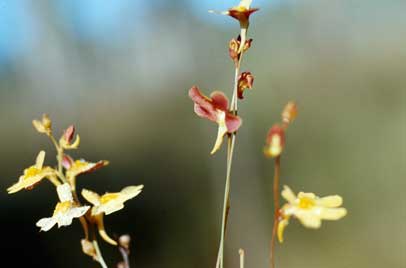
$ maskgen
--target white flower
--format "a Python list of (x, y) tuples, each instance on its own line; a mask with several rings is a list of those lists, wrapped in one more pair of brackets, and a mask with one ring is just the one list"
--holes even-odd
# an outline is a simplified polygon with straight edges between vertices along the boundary
[(86, 206), (78, 207), (74, 204), (70, 186), (70, 185), (66, 183), (57, 187), (57, 191), (60, 202), (58, 202), (53, 213), (52, 217), (40, 219), (36, 224), (36, 226), (40, 227), (42, 231), (47, 231), (51, 229), (55, 224), (58, 224), (58, 228), (62, 226), (69, 226), (72, 222), (73, 218), (78, 218), (82, 216), (89, 210), (90, 206)]

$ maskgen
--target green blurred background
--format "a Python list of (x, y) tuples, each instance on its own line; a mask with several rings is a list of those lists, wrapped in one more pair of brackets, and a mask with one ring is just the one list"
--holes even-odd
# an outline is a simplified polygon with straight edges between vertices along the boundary
[[(225, 147), (215, 156), (209, 155), (217, 131), (215, 124), (197, 117), (186, 91), (193, 85), (199, 85), (206, 94), (217, 88), (231, 94), (234, 66), (228, 57), (227, 46), (229, 40), (238, 34), (238, 24), (230, 18), (208, 14), (207, 9), (222, 9), (234, 5), (239, 1), (89, 0), (63, 0), (47, 1), (1, 0), (0, 5), (0, 104), (2, 187), (1, 201), (2, 253), (4, 262), (16, 254), (13, 267), (98, 267), (80, 249), (81, 227), (77, 220), (71, 227), (40, 233), (34, 223), (40, 218), (51, 215), (57, 198), (52, 187), (47, 181), (33, 190), (7, 196), (5, 189), (16, 181), (24, 168), (32, 164), (38, 151), (47, 150), (47, 164), (55, 165), (54, 151), (45, 137), (35, 133), (30, 121), (45, 112), (52, 117), (57, 134), (74, 122), (82, 139), (81, 147), (72, 155), (93, 161), (104, 159), (110, 160), (110, 166), (78, 180), (79, 188), (86, 187), (100, 192), (117, 191), (128, 184), (145, 184), (145, 189), (140, 196), (128, 202), (125, 209), (106, 218), (106, 227), (111, 234), (129, 233), (134, 238), (130, 264), (135, 267), (214, 267), (219, 238), (225, 170)], [(244, 60), (244, 70), (250, 70), (255, 76), (254, 88), (239, 105), (244, 124), (238, 135), (232, 175), (231, 212), (226, 248), (226, 267), (238, 267), (238, 248), (246, 249), (246, 267), (268, 267), (270, 233), (272, 226), (272, 185), (273, 161), (263, 157), (262, 149), (268, 128), (280, 119), (280, 111), (288, 100), (297, 100), (300, 115), (288, 131), (286, 148), (282, 161), (282, 182), (296, 191), (311, 191), (320, 195), (341, 194), (349, 214), (340, 222), (325, 222), (320, 230), (309, 230), (292, 221), (287, 229), (284, 244), (277, 247), (277, 267), (347, 267), (406, 267), (405, 153), (406, 117), (406, 2), (402, 0), (254, 1), (253, 5), (262, 9), (252, 17), (249, 35), (255, 40)], [(114, 248), (103, 243), (102, 249), (111, 268), (121, 257)]]

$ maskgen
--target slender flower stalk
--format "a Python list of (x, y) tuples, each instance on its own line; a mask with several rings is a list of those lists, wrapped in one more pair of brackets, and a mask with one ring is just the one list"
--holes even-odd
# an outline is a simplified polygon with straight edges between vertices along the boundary
[(244, 268), (245, 257), (245, 253), (243, 249), (239, 249), (240, 261), (240, 268)]
[(271, 250), (270, 254), (271, 262), (271, 267), (274, 268), (275, 266), (275, 244), (277, 229), (279, 214), (279, 191), (280, 169), (280, 155), (275, 158), (274, 165), (274, 174), (273, 187), (274, 207), (274, 211), (273, 224), (271, 242)]

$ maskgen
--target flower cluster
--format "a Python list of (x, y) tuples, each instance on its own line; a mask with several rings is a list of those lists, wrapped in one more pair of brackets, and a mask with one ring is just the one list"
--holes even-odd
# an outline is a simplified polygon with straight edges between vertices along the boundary
[(113, 245), (117, 245), (117, 241), (108, 236), (105, 230), (103, 220), (103, 215), (108, 215), (122, 209), (126, 201), (135, 197), (141, 192), (143, 185), (125, 187), (124, 189), (116, 193), (107, 193), (101, 196), (89, 190), (83, 189), (81, 194), (91, 205), (82, 205), (77, 194), (76, 185), (76, 178), (80, 175), (95, 171), (103, 167), (108, 165), (109, 161), (103, 160), (96, 162), (89, 162), (83, 159), (75, 160), (66, 153), (67, 150), (78, 149), (80, 142), (79, 134), (75, 136), (75, 128), (73, 125), (68, 127), (58, 141), (53, 135), (52, 122), (48, 115), (43, 115), (42, 120), (33, 120), (33, 126), (38, 132), (48, 136), (56, 148), (58, 164), (55, 168), (44, 165), (45, 157), (45, 151), (40, 151), (36, 159), (35, 164), (24, 170), (23, 174), (19, 177), (18, 181), (7, 189), (9, 195), (25, 189), (29, 191), (46, 178), (55, 186), (59, 201), (56, 205), (52, 216), (40, 219), (36, 224), (42, 231), (49, 231), (53, 226), (57, 225), (58, 227), (70, 225), (74, 218), (79, 218), (85, 233), (85, 238), (81, 240), (82, 248), (84, 253), (91, 256), (104, 267), (106, 266), (99, 250), (97, 242), (94, 235), (90, 238), (89, 233), (89, 229), (93, 231), (97, 228), (102, 239)]

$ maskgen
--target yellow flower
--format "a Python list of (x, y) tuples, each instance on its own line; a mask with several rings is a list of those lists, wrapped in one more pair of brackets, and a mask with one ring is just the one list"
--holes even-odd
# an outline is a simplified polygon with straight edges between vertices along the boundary
[(301, 192), (296, 196), (288, 186), (284, 186), (281, 196), (289, 202), (283, 206), (280, 211), (282, 219), (278, 225), (278, 240), (283, 243), (283, 233), (285, 228), (288, 224), (291, 216), (295, 216), (305, 227), (315, 229), (320, 228), (322, 220), (339, 220), (347, 214), (347, 209), (338, 207), (342, 205), (343, 199), (337, 195), (328, 196), (321, 198), (312, 193), (307, 193)]
[(77, 160), (75, 161), (71, 158), (69, 156), (65, 155), (63, 159), (63, 165), (67, 170), (66, 174), (68, 178), (76, 177), (77, 176), (81, 174), (88, 173), (96, 170), (109, 164), (109, 162), (105, 160), (101, 160), (95, 163), (85, 161), (84, 159)]
[(23, 189), (31, 189), (44, 178), (48, 178), (50, 179), (55, 178), (56, 175), (55, 170), (47, 166), (45, 167), (43, 166), (45, 155), (45, 151), (40, 151), (36, 159), (36, 164), (24, 170), (24, 174), (20, 176), (18, 182), (13, 185), (7, 189), (8, 193), (11, 194), (19, 191)]
[(78, 218), (82, 216), (89, 210), (90, 206), (86, 206), (78, 207), (74, 204), (70, 185), (66, 183), (57, 187), (57, 191), (60, 202), (58, 202), (54, 210), (52, 217), (40, 219), (36, 224), (36, 226), (40, 227), (42, 231), (47, 231), (51, 229), (55, 224), (58, 224), (58, 228), (62, 226), (69, 226), (72, 222), (73, 218)]
[(124, 202), (135, 197), (142, 191), (143, 185), (136, 186), (130, 186), (123, 188), (120, 192), (112, 193), (107, 193), (101, 196), (96, 193), (89, 190), (83, 189), (82, 192), (82, 196), (89, 202), (95, 206), (92, 209), (92, 215), (96, 215), (104, 213), (108, 215), (124, 208)]
[(137, 186), (130, 186), (123, 188), (120, 192), (112, 193), (107, 193), (101, 196), (96, 193), (89, 190), (83, 189), (82, 192), (82, 196), (89, 202), (94, 205), (91, 211), (93, 218), (97, 225), (100, 236), (107, 242), (111, 244), (116, 246), (117, 242), (107, 235), (104, 226), (103, 218), (104, 214), (108, 215), (124, 208), (124, 202), (135, 197), (142, 191), (143, 185)]

